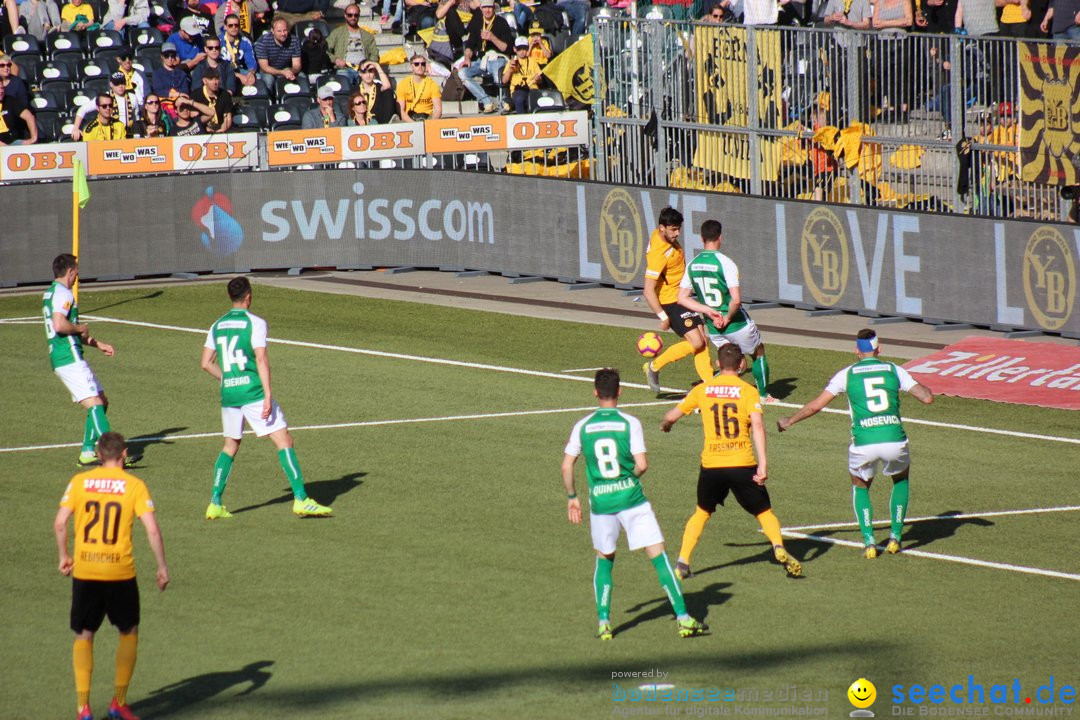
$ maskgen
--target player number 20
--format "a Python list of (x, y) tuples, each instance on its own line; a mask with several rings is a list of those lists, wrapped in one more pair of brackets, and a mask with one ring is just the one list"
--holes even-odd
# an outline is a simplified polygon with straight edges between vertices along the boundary
[(105, 503), (103, 507), (97, 500), (89, 500), (85, 506), (85, 511), (91, 515), (84, 529), (84, 542), (91, 544), (98, 543), (97, 538), (91, 535), (100, 522), (101, 527), (100, 532), (101, 542), (107, 545), (117, 544), (122, 510), (120, 503), (114, 502)]

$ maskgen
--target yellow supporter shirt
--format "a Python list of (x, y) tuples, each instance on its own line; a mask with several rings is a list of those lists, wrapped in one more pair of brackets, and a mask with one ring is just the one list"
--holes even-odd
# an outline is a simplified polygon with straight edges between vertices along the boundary
[(95, 19), (94, 8), (89, 4), (84, 2), (79, 5), (68, 3), (63, 6), (61, 13), (61, 18), (64, 23), (74, 25), (77, 17), (81, 15), (90, 23), (94, 23)]
[(75, 544), (73, 577), (84, 580), (119, 581), (131, 579), (136, 576), (132, 542), (132, 529), (135, 518), (154, 510), (153, 502), (145, 485), (141, 480), (119, 468), (100, 467), (73, 476), (59, 504), (73, 511)]
[(664, 305), (677, 302), (680, 282), (685, 272), (685, 254), (681, 245), (677, 246), (672, 245), (662, 238), (658, 230), (653, 230), (646, 253), (646, 266), (645, 277), (657, 280), (657, 291), (659, 302)]
[(409, 76), (398, 83), (396, 91), (396, 98), (404, 103), (407, 112), (411, 115), (415, 113), (430, 115), (434, 112), (433, 98), (437, 96), (440, 92), (438, 85), (431, 77), (424, 77), (418, 87), (414, 76)]
[(704, 430), (704, 444), (701, 456), (701, 466), (707, 468), (744, 467), (756, 466), (757, 462), (753, 452), (750, 419), (751, 413), (762, 413), (760, 395), (755, 387), (732, 375), (721, 375), (706, 383), (695, 386), (678, 406), (685, 415), (699, 408)]

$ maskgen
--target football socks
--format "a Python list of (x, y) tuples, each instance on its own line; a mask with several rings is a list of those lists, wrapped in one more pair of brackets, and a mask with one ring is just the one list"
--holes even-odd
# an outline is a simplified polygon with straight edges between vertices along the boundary
[(776, 515), (769, 509), (756, 516), (763, 532), (769, 540), (772, 546), (778, 546), (783, 547), (780, 522)]
[(694, 358), (695, 369), (703, 382), (707, 382), (713, 378), (714, 369), (713, 369), (711, 356), (707, 343), (700, 352), (695, 353)]
[(706, 524), (711, 514), (698, 507), (686, 524), (679, 554), (678, 560), (686, 565), (690, 564), (691, 556), (698, 542)]
[(137, 632), (131, 632), (126, 634), (120, 634), (116, 655), (115, 693), (114, 699), (118, 705), (126, 705), (126, 695), (136, 662), (138, 638)]
[(857, 521), (861, 530), (865, 545), (874, 545), (871, 505), (869, 493), (869, 489), (864, 487), (853, 486), (853, 506)]
[(908, 479), (906, 479), (894, 482), (890, 499), (891, 538), (898, 541), (902, 538), (903, 527), (909, 501), (909, 484)]
[(94, 405), (87, 409), (87, 416), (84, 428), (84, 436), (82, 452), (94, 452), (97, 440), (105, 433), (110, 431), (110, 424), (107, 417), (104, 405)]
[(218, 505), (222, 505), (222, 496), (225, 490), (233, 462), (233, 457), (222, 451), (219, 455), (214, 466), (214, 477), (211, 504)]
[(652, 361), (652, 367), (654, 371), (658, 372), (667, 365), (677, 361), (694, 353), (694, 347), (687, 341), (683, 340), (670, 346)]
[(769, 382), (769, 368), (765, 353), (763, 353), (760, 357), (753, 359), (752, 366), (752, 372), (760, 395), (763, 400), (767, 394), (767, 390)]
[(686, 616), (686, 607), (680, 584), (675, 576), (673, 568), (666, 554), (662, 553), (651, 559), (662, 587), (667, 594), (672, 607), (677, 617), (682, 618)]
[(304, 486), (302, 473), (294, 449), (290, 448), (286, 448), (278, 451), (278, 455), (281, 466), (286, 475), (296, 500), (307, 500), (307, 495)]
[(594, 575), (594, 587), (597, 609), (599, 623), (609, 623), (612, 586), (612, 573), (614, 561), (596, 555), (596, 563)]
[(77, 700), (77, 710), (89, 705), (89, 698), (91, 687), (91, 680), (93, 668), (93, 647), (92, 640), (75, 639), (73, 646), (73, 662)]

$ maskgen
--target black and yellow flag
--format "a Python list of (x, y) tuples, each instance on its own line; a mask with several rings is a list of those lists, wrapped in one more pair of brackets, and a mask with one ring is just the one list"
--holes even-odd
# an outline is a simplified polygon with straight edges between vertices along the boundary
[[(751, 91), (757, 94), (758, 121), (762, 127), (777, 129), (782, 128), (781, 106), (782, 81), (780, 35), (776, 30), (755, 30), (757, 75), (752, 84), (749, 76), (747, 28), (706, 25), (695, 28), (695, 74), (697, 81), (697, 119), (699, 123), (737, 127), (747, 127), (749, 123), (749, 100)], [(695, 166), (737, 178), (750, 179), (751, 173), (749, 136), (745, 133), (716, 131), (702, 133), (693, 160)], [(779, 167), (780, 143), (763, 137), (760, 142), (761, 154), (761, 178), (767, 181), (776, 179)]]
[(1019, 144), (1022, 180), (1057, 185), (1080, 185), (1079, 173), (1072, 159), (1080, 156), (1080, 48), (1063, 44), (1047, 44), (1019, 43), (1021, 89), (1020, 136)]
[(567, 101), (572, 98), (585, 105), (592, 105), (596, 94), (593, 79), (594, 58), (592, 36), (586, 35), (560, 53), (545, 66), (543, 72), (555, 85)]

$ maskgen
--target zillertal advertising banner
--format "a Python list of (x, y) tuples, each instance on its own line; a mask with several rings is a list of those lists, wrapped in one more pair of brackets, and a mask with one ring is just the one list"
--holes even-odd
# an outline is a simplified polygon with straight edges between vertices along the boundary
[[(695, 28), (695, 74), (698, 88), (697, 107), (698, 123), (736, 127), (749, 127), (748, 44), (747, 28), (705, 25)], [(761, 127), (779, 128), (781, 119), (781, 67), (780, 34), (776, 31), (756, 29), (754, 36), (758, 76), (753, 85), (758, 89), (757, 110)], [(751, 160), (750, 137), (747, 133), (719, 132), (701, 134), (693, 162), (696, 167), (721, 173), (730, 177), (747, 180), (751, 178)], [(761, 164), (761, 179), (768, 181), (777, 180), (780, 145), (778, 141), (762, 138), (760, 142)]]
[(1080, 182), (1074, 160), (1080, 156), (1080, 48), (1062, 43), (1052, 44), (1019, 43), (1021, 92), (1020, 139), (1021, 172), (1023, 180), (1054, 185), (1073, 185)]
[(85, 167), (87, 163), (86, 143), (72, 142), (0, 147), (0, 181), (19, 181), (69, 178), (73, 175), (74, 160), (79, 159)]

